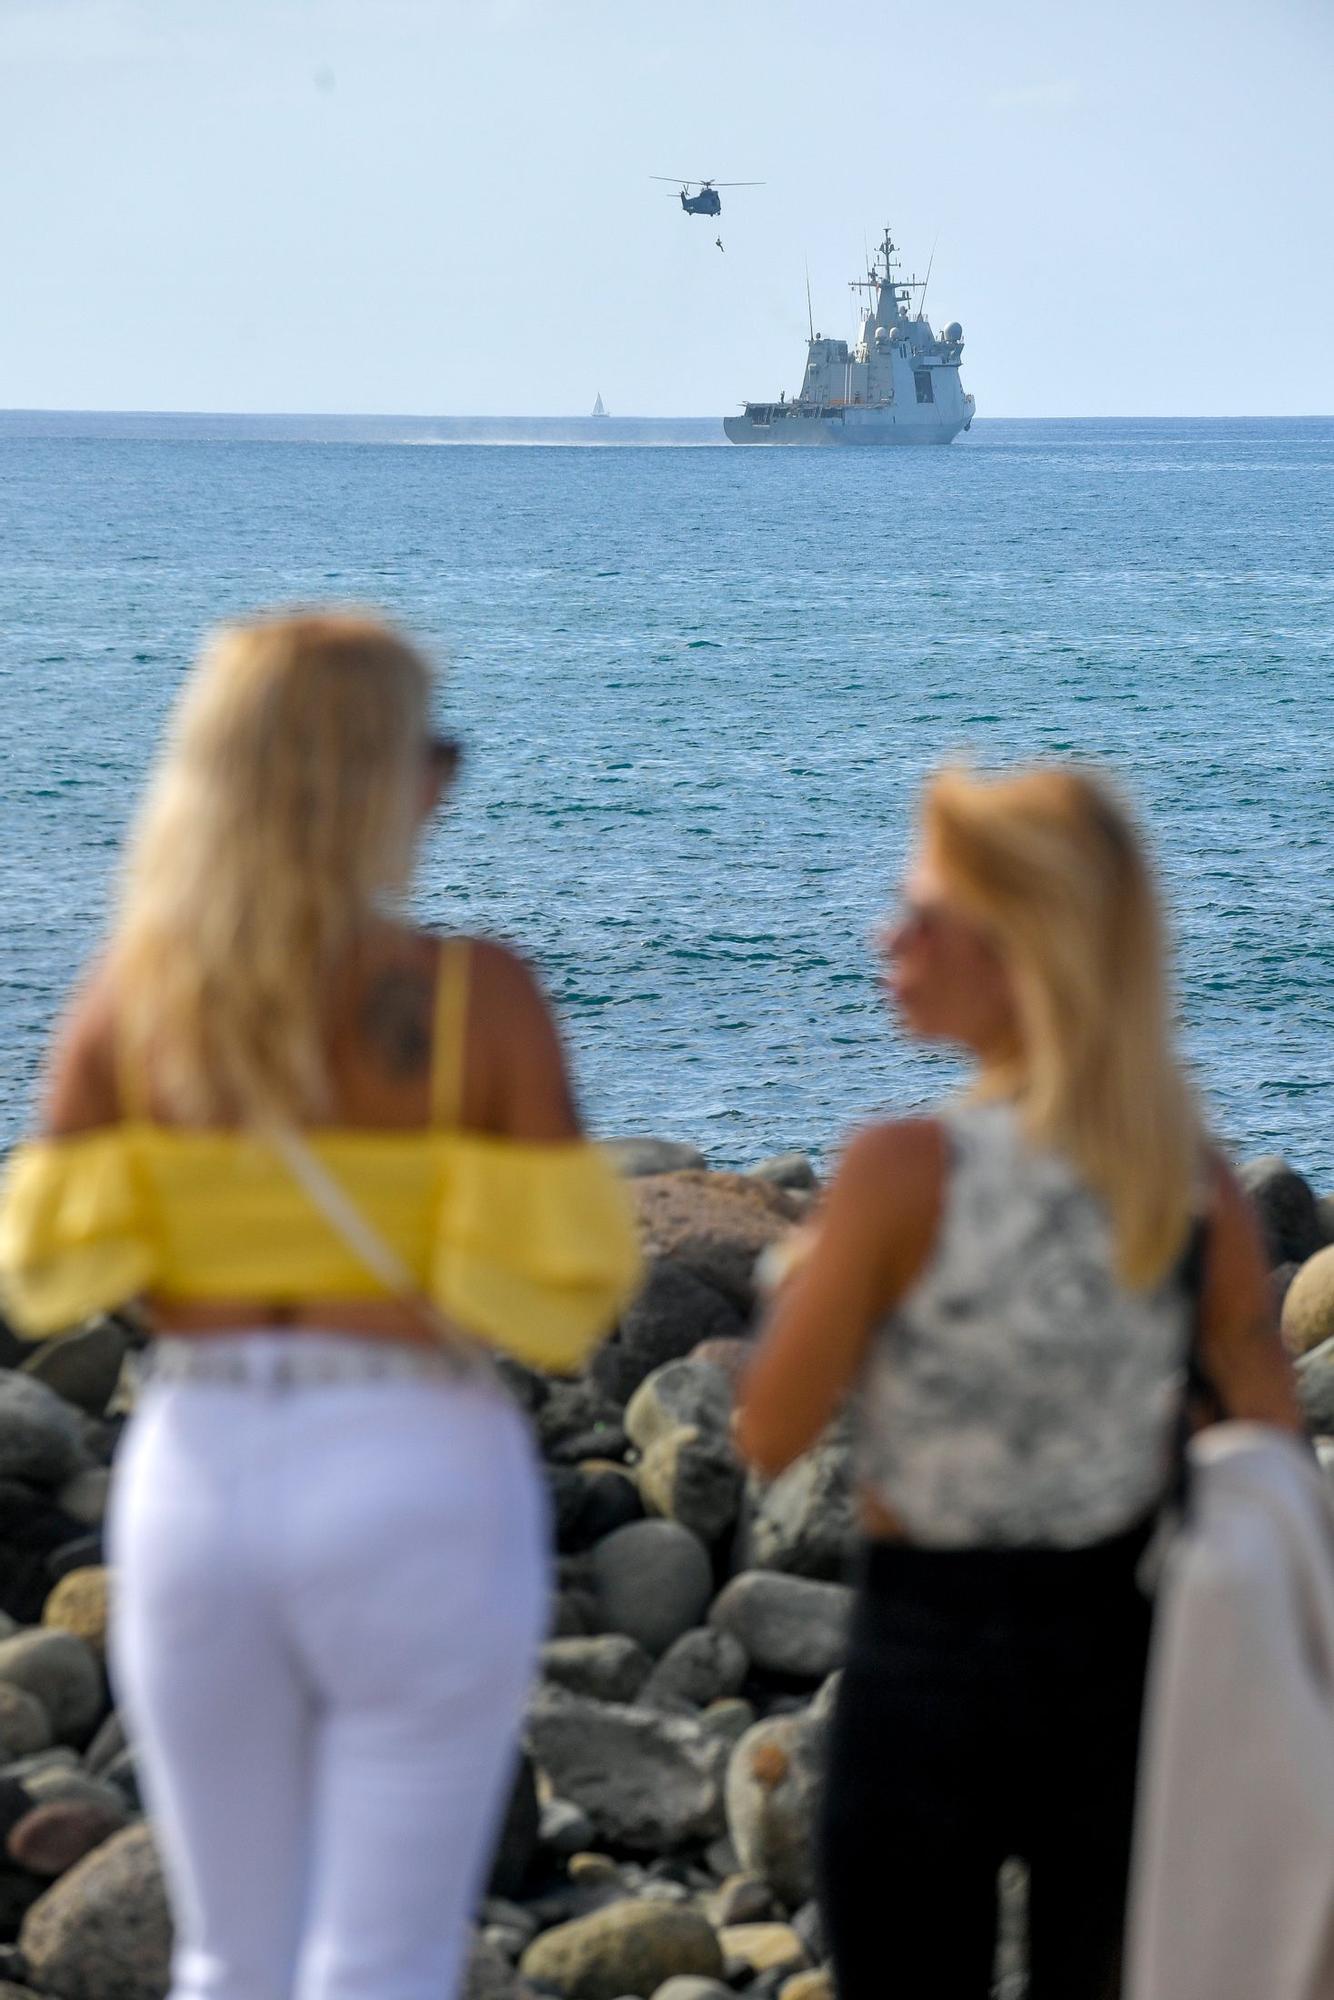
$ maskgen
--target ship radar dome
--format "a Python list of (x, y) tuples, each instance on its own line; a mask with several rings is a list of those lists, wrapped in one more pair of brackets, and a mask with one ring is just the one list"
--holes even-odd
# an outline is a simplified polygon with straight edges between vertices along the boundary
[(957, 321), (951, 321), (945, 330), (946, 341), (955, 342), (962, 341), (963, 331), (961, 324)]

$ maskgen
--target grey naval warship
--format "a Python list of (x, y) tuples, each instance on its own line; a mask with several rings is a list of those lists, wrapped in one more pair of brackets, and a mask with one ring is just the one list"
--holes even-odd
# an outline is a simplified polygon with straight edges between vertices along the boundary
[(785, 445), (879, 445), (946, 444), (972, 424), (976, 401), (962, 389), (959, 372), (963, 343), (962, 326), (952, 321), (937, 338), (924, 314), (924, 297), (913, 315), (913, 293), (925, 293), (925, 281), (902, 280), (888, 227), (865, 278), (852, 281), (852, 291), (865, 294), (856, 344), (824, 337), (811, 326), (806, 367), (800, 394), (793, 400), (744, 403), (741, 415), (724, 418), (724, 433), (735, 443)]

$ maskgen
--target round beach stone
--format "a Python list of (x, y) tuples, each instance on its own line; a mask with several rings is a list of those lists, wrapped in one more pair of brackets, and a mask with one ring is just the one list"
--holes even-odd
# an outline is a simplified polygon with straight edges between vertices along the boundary
[(733, 2000), (732, 1990), (719, 1980), (694, 1975), (676, 1974), (664, 1981), (652, 1994), (651, 2000)]
[(723, 1829), (722, 1768), (725, 1753), (700, 1720), (637, 1706), (601, 1703), (542, 1686), (530, 1702), (526, 1724), (527, 1746), (553, 1795), (573, 1802), (589, 1815), (599, 1844), (650, 1858), (716, 1837)]
[(0, 1761), (7, 1762), (27, 1757), (48, 1748), (53, 1740), (51, 1722), (44, 1706), (35, 1696), (16, 1686), (0, 1682)]
[(639, 1387), (625, 1410), (624, 1423), (627, 1436), (644, 1452), (657, 1440), (685, 1427), (707, 1434), (726, 1436), (733, 1405), (732, 1387), (723, 1370), (696, 1360), (680, 1359), (656, 1369)]
[(644, 1452), (639, 1469), (639, 1490), (649, 1512), (676, 1521), (696, 1534), (706, 1545), (713, 1546), (734, 1527), (740, 1508), (745, 1476), (728, 1439), (692, 1426), (682, 1426), (656, 1438)]
[(1334, 1249), (1333, 1245), (1320, 1250), (1300, 1266), (1287, 1289), (1282, 1308), (1282, 1330), (1285, 1343), (1293, 1354), (1305, 1354), (1334, 1336)]
[(52, 1761), (41, 1767), (29, 1767), (23, 1779), (24, 1786), (35, 1806), (51, 1804), (73, 1805), (116, 1815), (123, 1825), (127, 1815), (122, 1797), (108, 1778), (94, 1778), (77, 1762), (71, 1766)]
[(1309, 1426), (1318, 1437), (1334, 1435), (1334, 1337), (1299, 1358), (1296, 1364), (1298, 1394)]
[(719, 1941), (726, 1964), (747, 1966), (757, 1975), (782, 1968), (801, 1969), (808, 1963), (805, 1948), (794, 1930), (787, 1923), (763, 1922), (728, 1926), (719, 1933)]
[(123, 1717), (119, 1710), (113, 1709), (106, 1717), (88, 1746), (84, 1755), (85, 1768), (94, 1776), (100, 1776), (127, 1747), (127, 1736)]
[(172, 1927), (167, 1899), (151, 1831), (145, 1824), (127, 1828), (96, 1848), (40, 1897), (25, 1916), (19, 1940), (36, 1988), (62, 2000), (161, 2000), (169, 1986)]
[(25, 1372), (0, 1373), (0, 1479), (20, 1480), (45, 1489), (61, 1486), (75, 1471), (82, 1461), (80, 1419), (76, 1410), (47, 1385)]
[(810, 1191), (818, 1186), (818, 1178), (813, 1163), (805, 1153), (793, 1150), (778, 1154), (762, 1160), (746, 1170), (749, 1176), (789, 1190)]
[(753, 1272), (757, 1258), (768, 1245), (786, 1233), (800, 1214), (800, 1204), (779, 1187), (738, 1174), (683, 1172), (643, 1177), (629, 1184), (646, 1254), (676, 1259), (727, 1296), (743, 1312), (749, 1312), (754, 1300)]
[(520, 1969), (526, 1978), (555, 1988), (568, 2000), (620, 2000), (620, 1996), (653, 1994), (670, 1976), (692, 1975), (718, 1980), (724, 1967), (718, 1942), (708, 1920), (692, 1908), (654, 1901), (625, 1900), (573, 1922), (559, 1925), (537, 1938), (524, 1954)]
[(712, 1570), (708, 1553), (699, 1538), (673, 1520), (636, 1521), (606, 1537), (594, 1549), (590, 1560), (598, 1615), (604, 1629), (629, 1635), (655, 1658), (665, 1652), (675, 1639), (701, 1621), (712, 1593)]
[(628, 1178), (687, 1170), (707, 1170), (707, 1162), (702, 1153), (689, 1144), (652, 1137), (628, 1136), (601, 1141), (601, 1150), (615, 1171)]
[(826, 1731), (806, 1715), (772, 1717), (757, 1724), (740, 1739), (729, 1762), (725, 1792), (729, 1837), (744, 1869), (763, 1880), (789, 1909), (805, 1903), (814, 1893), (814, 1834), (823, 1778)]
[(45, 1383), (68, 1403), (94, 1417), (102, 1416), (116, 1391), (129, 1344), (125, 1329), (112, 1317), (102, 1316), (69, 1335), (43, 1343), (24, 1364), (24, 1371)]
[(55, 1497), (58, 1508), (71, 1520), (88, 1529), (100, 1528), (104, 1520), (110, 1493), (111, 1473), (108, 1467), (94, 1466), (79, 1471), (59, 1489)]
[(555, 1465), (547, 1468), (557, 1547), (562, 1554), (581, 1553), (617, 1529), (643, 1517), (644, 1508), (635, 1479), (626, 1469), (602, 1463), (586, 1462), (575, 1466)]
[(102, 1804), (72, 1800), (56, 1800), (36, 1806), (10, 1830), (5, 1847), (10, 1859), (33, 1874), (52, 1878), (61, 1876), (94, 1849), (122, 1829), (127, 1819), (123, 1810)]
[(742, 1567), (775, 1570), (822, 1580), (838, 1581), (845, 1576), (857, 1537), (851, 1446), (845, 1436), (829, 1437), (770, 1482), (751, 1480), (745, 1530), (738, 1551)]
[(769, 1886), (757, 1876), (742, 1871), (729, 1876), (707, 1901), (707, 1911), (716, 1927), (720, 1929), (730, 1925), (769, 1921), (775, 1917), (775, 1899)]
[(636, 1697), (650, 1672), (653, 1663), (640, 1645), (625, 1634), (611, 1633), (597, 1636), (567, 1638), (550, 1641), (542, 1648), (541, 1669), (544, 1678), (575, 1693), (587, 1695), (604, 1702), (630, 1702)]
[(1324, 1232), (1313, 1191), (1306, 1179), (1279, 1155), (1267, 1155), (1243, 1164), (1238, 1175), (1256, 1210), (1265, 1239), (1270, 1265), (1276, 1266), (1289, 1261), (1302, 1263), (1323, 1246)]
[(604, 1392), (622, 1404), (657, 1367), (689, 1355), (703, 1340), (737, 1336), (743, 1323), (740, 1311), (729, 1298), (679, 1260), (667, 1257), (650, 1258), (641, 1289), (621, 1317), (619, 1325), (592, 1357), (588, 1372)]
[(701, 1709), (722, 1698), (737, 1694), (745, 1681), (750, 1665), (743, 1647), (733, 1634), (709, 1626), (688, 1631), (676, 1640), (653, 1669), (642, 1691), (642, 1699), (646, 1704), (683, 1702)]
[(82, 1639), (100, 1658), (105, 1655), (110, 1606), (110, 1571), (104, 1566), (90, 1566), (72, 1571), (62, 1578), (49, 1597), (44, 1608), (42, 1622), (45, 1627), (69, 1632)]
[(822, 1680), (842, 1664), (854, 1595), (849, 1586), (751, 1569), (733, 1578), (711, 1605), (709, 1625), (735, 1635), (755, 1667), (781, 1677), (798, 1680)]
[(33, 1695), (46, 1710), (57, 1742), (82, 1743), (96, 1726), (105, 1706), (104, 1679), (98, 1659), (86, 1642), (68, 1631), (33, 1628), (0, 1641), (0, 1681)]
[(540, 1844), (560, 1857), (571, 1857), (591, 1848), (597, 1834), (591, 1818), (583, 1809), (564, 1799), (553, 1797), (543, 1806), (539, 1832)]
[(823, 1968), (812, 1968), (795, 1974), (786, 1980), (779, 1990), (778, 2000), (836, 2000), (831, 1974)]

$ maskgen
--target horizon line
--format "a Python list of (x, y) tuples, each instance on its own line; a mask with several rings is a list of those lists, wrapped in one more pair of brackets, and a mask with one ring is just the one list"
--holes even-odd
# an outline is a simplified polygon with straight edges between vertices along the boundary
[[(632, 422), (643, 423), (722, 423), (725, 412), (666, 415), (616, 410), (595, 418), (588, 410), (510, 414), (498, 412), (471, 413), (374, 410), (207, 409), (194, 407), (35, 405), (30, 406), (0, 406), (0, 417), (190, 417), (207, 419), (329, 421), (500, 423)], [(1334, 420), (1334, 411), (1275, 412), (1253, 411), (1188, 413), (1103, 412), (1051, 415), (1002, 413), (978, 414), (973, 423), (1022, 422), (1061, 423), (1107, 422), (1294, 422)]]

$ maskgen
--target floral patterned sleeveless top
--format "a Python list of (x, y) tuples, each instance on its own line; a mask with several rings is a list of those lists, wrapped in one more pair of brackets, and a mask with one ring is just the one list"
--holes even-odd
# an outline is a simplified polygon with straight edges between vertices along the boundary
[(940, 1229), (929, 1262), (909, 1294), (874, 1336), (858, 1399), (858, 1458), (862, 1484), (897, 1517), (911, 1541), (932, 1547), (1085, 1546), (1124, 1531), (1150, 1513), (1168, 1485), (1189, 1324), (1189, 1304), (1176, 1274), (1149, 1293), (1132, 1292), (1116, 1277), (1111, 1223), (1102, 1204), (1063, 1157), (1030, 1144), (1010, 1104), (954, 1103), (941, 1111), (950, 1153)]

